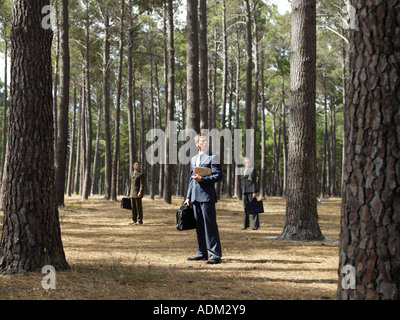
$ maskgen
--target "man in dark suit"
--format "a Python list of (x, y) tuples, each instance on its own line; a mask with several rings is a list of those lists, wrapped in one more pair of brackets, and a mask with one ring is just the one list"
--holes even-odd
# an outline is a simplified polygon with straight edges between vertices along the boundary
[[(194, 257), (187, 258), (190, 260), (205, 260), (209, 264), (215, 264), (220, 263), (222, 255), (219, 233), (216, 218), (216, 213), (215, 204), (217, 200), (214, 184), (222, 180), (222, 171), (220, 161), (218, 156), (211, 154), (208, 150), (208, 138), (204, 136), (195, 136), (195, 143), (199, 151), (199, 153), (191, 159), (190, 165), (191, 171), (191, 176), (187, 193), (186, 205), (190, 205), (192, 202), (196, 221), (196, 230), (198, 242), (198, 251)], [(199, 174), (194, 173), (195, 167), (211, 168), (211, 174), (202, 176)]]
[(129, 189), (127, 195), (127, 196), (131, 198), (132, 214), (132, 219), (134, 224), (143, 224), (143, 218), (142, 199), (144, 190), (145, 180), (144, 174), (140, 170), (140, 163), (136, 162), (133, 166), (134, 170), (131, 174), (130, 181)]
[[(255, 198), (256, 200), (258, 189), (256, 183), (256, 170), (250, 166), (250, 160), (247, 156), (244, 160), (244, 170), (242, 178), (243, 206), (244, 204), (244, 226), (242, 230), (249, 228), (249, 215), (246, 211), (246, 205)], [(253, 230), (257, 230), (259, 227), (259, 214), (252, 214), (252, 220)]]

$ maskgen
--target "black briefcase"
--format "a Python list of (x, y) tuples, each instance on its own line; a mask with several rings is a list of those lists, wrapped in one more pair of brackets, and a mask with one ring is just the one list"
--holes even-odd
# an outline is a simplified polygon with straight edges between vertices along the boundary
[(253, 214), (264, 213), (263, 204), (262, 200), (259, 201), (255, 198), (253, 198), (253, 201), (248, 202), (245, 208), (247, 214)]
[(123, 198), (122, 199), (121, 204), (121, 208), (126, 209), (132, 209), (131, 204), (131, 199), (126, 197), (125, 197)]
[(195, 229), (196, 227), (196, 223), (194, 215), (194, 211), (192, 205), (188, 206), (184, 203), (177, 211), (176, 216), (176, 222), (177, 230), (181, 231)]

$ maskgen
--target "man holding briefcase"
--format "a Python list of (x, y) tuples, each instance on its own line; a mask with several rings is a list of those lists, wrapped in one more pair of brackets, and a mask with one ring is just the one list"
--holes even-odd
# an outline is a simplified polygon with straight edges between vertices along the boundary
[[(250, 167), (250, 160), (247, 156), (244, 160), (244, 172), (242, 178), (243, 206), (244, 204), (244, 227), (241, 229), (244, 230), (249, 227), (249, 215), (246, 209), (247, 204), (256, 199), (258, 190), (256, 183), (256, 172), (254, 168)], [(251, 214), (252, 218), (252, 229), (256, 231), (259, 227), (259, 217), (258, 213), (256, 214)]]
[(191, 176), (187, 193), (186, 205), (193, 204), (194, 213), (196, 222), (196, 231), (198, 242), (198, 251), (194, 257), (187, 258), (189, 260), (206, 260), (206, 264), (215, 264), (220, 263), (222, 254), (218, 228), (216, 221), (216, 213), (215, 204), (217, 200), (214, 184), (222, 180), (222, 171), (219, 157), (208, 152), (208, 137), (204, 136), (195, 136), (195, 143), (199, 151), (199, 153), (191, 159), (190, 165), (191, 171)]
[(130, 180), (129, 188), (127, 196), (131, 198), (132, 214), (132, 219), (134, 224), (143, 224), (143, 218), (142, 199), (144, 190), (145, 180), (144, 174), (140, 170), (140, 163), (136, 162), (133, 166), (134, 170), (131, 175)]

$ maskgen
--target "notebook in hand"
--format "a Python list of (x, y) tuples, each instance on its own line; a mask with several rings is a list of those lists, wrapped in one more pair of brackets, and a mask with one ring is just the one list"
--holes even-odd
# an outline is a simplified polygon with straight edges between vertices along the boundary
[(212, 174), (211, 168), (205, 167), (195, 167), (194, 170), (194, 174), (199, 174), (201, 176), (207, 176)]

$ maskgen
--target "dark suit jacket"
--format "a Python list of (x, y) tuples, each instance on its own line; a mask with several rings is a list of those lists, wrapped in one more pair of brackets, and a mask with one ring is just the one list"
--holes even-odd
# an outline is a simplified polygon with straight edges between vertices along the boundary
[(144, 192), (145, 178), (143, 173), (139, 171), (133, 171), (130, 178), (130, 183), (128, 192), (130, 197), (135, 198), (137, 198), (138, 193), (140, 193), (143, 195)]
[[(192, 202), (217, 202), (217, 198), (215, 190), (214, 184), (222, 180), (223, 176), (219, 157), (210, 153), (205, 153), (202, 157), (199, 167), (207, 167), (211, 168), (212, 174), (207, 176), (202, 176), (202, 182), (198, 182), (191, 178), (190, 178), (189, 185), (187, 193), (187, 198)], [(191, 172), (190, 177), (192, 177), (198, 154), (191, 159), (190, 166)]]
[[(242, 176), (242, 193), (257, 193), (258, 191), (256, 180), (257, 176), (256, 175), (256, 170), (253, 168), (248, 168), (253, 170), (248, 174)], [(251, 175), (251, 180), (249, 180), (249, 178)]]

